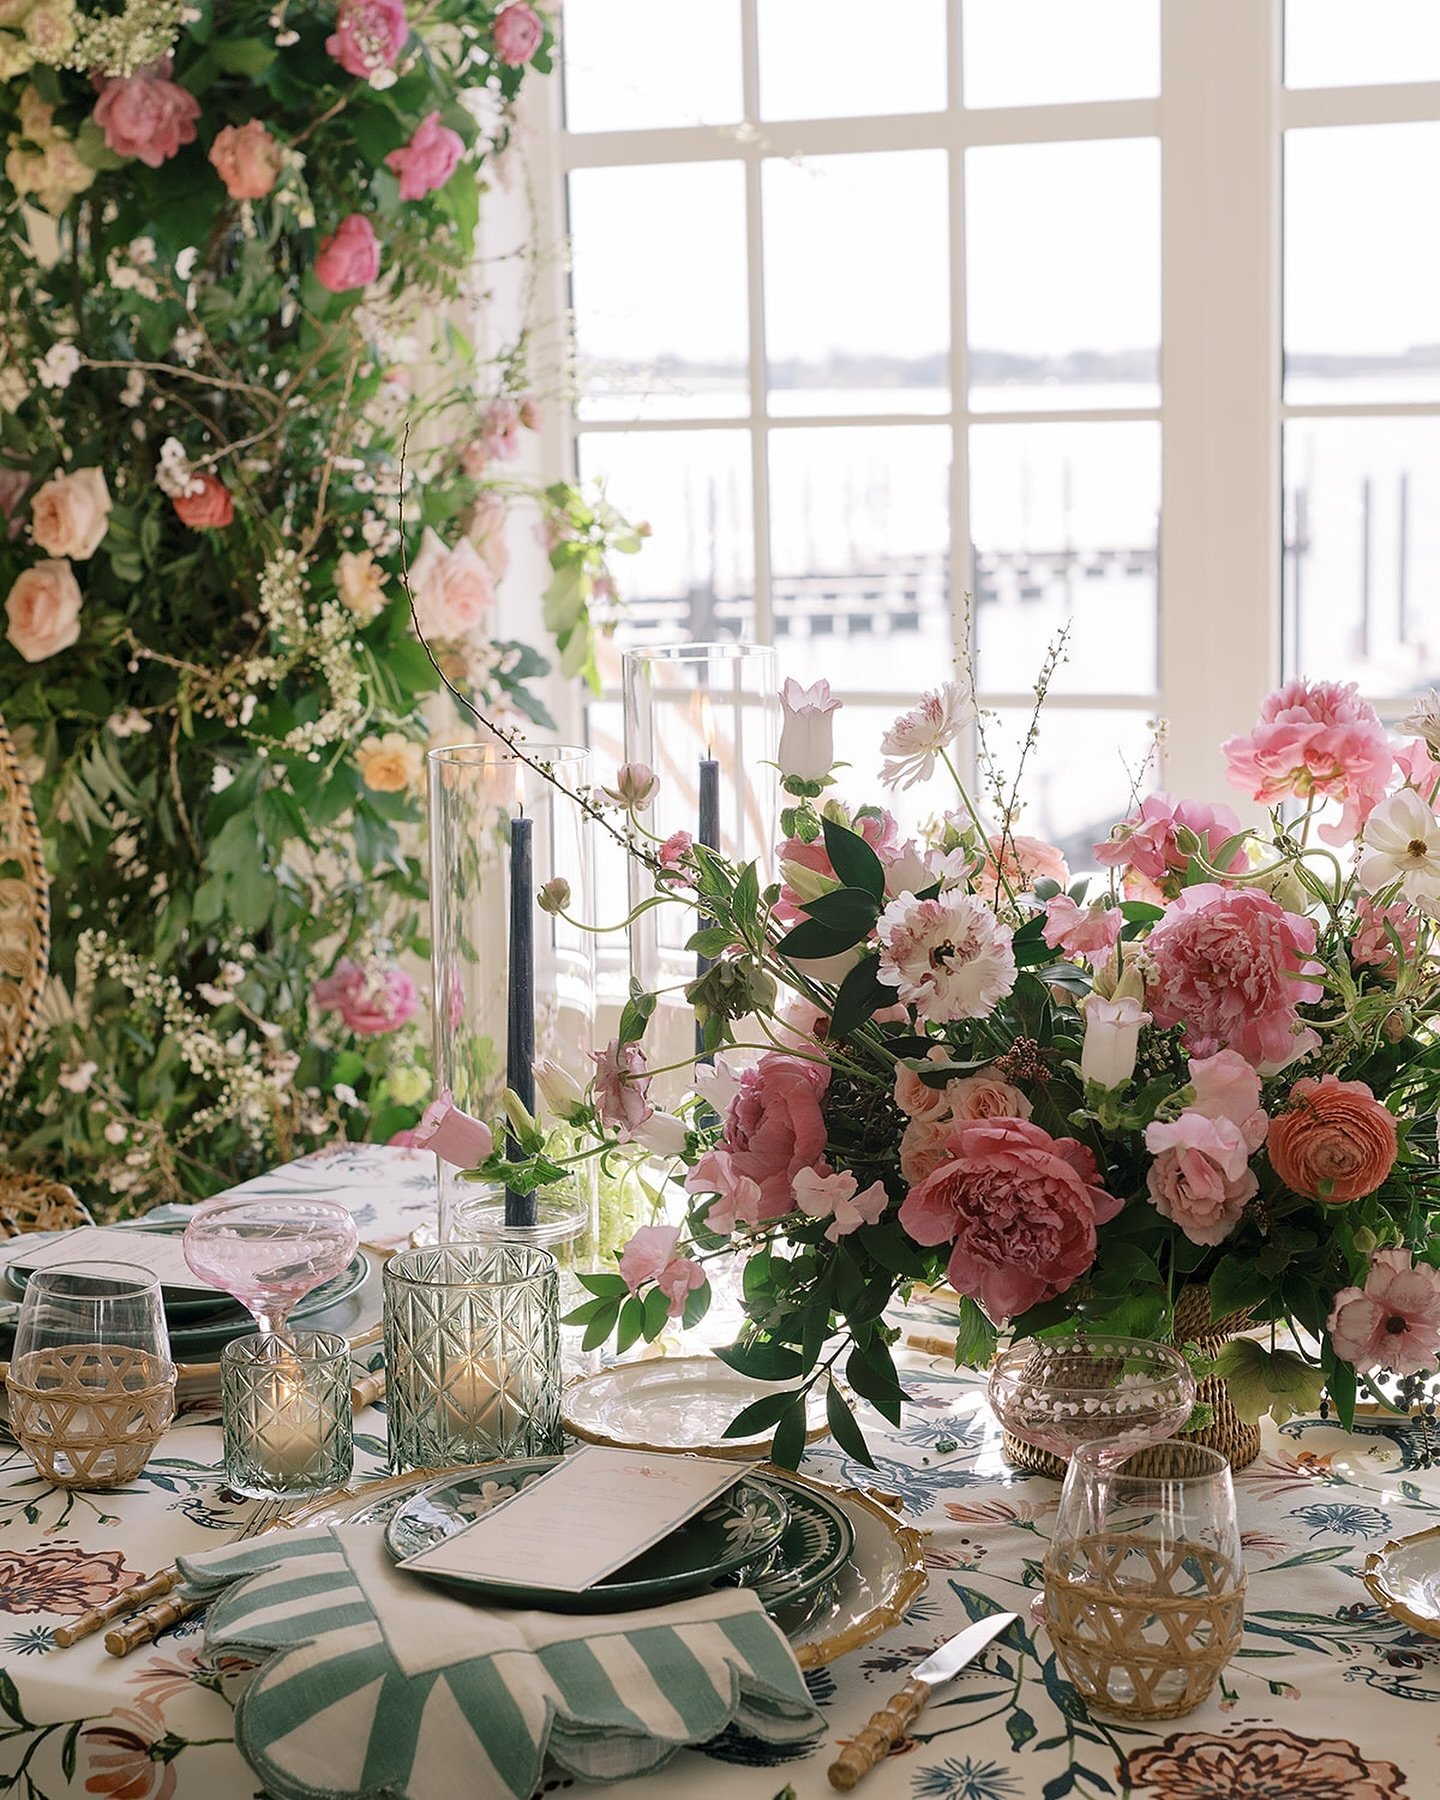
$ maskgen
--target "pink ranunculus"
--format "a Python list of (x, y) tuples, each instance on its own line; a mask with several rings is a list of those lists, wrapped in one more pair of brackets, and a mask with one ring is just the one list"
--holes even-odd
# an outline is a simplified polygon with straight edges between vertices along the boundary
[(1225, 1049), (1205, 1058), (1192, 1059), (1189, 1072), (1195, 1096), (1188, 1110), (1210, 1119), (1226, 1119), (1238, 1128), (1249, 1153), (1264, 1144), (1270, 1121), (1261, 1103), (1261, 1085), (1259, 1076), (1253, 1066), (1234, 1050)]
[(536, 12), (522, 0), (516, 0), (498, 11), (493, 23), (493, 40), (497, 59), (507, 66), (518, 67), (529, 61), (543, 42), (545, 30), (543, 22)]
[(1258, 1180), (1249, 1165), (1249, 1148), (1240, 1127), (1227, 1117), (1208, 1117), (1197, 1111), (1186, 1111), (1171, 1123), (1154, 1122), (1146, 1129), (1145, 1142), (1154, 1157), (1146, 1176), (1150, 1197), (1160, 1215), (1178, 1226), (1190, 1242), (1210, 1246), (1217, 1245), (1230, 1235), (1249, 1201), (1258, 1190)]
[(603, 1127), (617, 1131), (624, 1141), (655, 1111), (648, 1098), (649, 1080), (644, 1052), (638, 1044), (622, 1044), (616, 1038), (602, 1051), (589, 1053), (596, 1066), (594, 1085), (597, 1115)]
[(370, 220), (358, 212), (346, 217), (332, 234), (323, 239), (314, 264), (314, 273), (322, 286), (337, 294), (368, 286), (379, 274), (381, 248)]
[(1120, 909), (1098, 903), (1082, 908), (1065, 893), (1053, 897), (1047, 902), (1043, 932), (1045, 942), (1051, 949), (1061, 949), (1069, 956), (1084, 956), (1094, 959), (1108, 954), (1119, 940), (1124, 922)]
[(432, 111), (421, 123), (406, 146), (391, 152), (384, 159), (387, 167), (399, 178), (399, 197), (403, 202), (416, 200), (446, 184), (454, 172), (464, 152), (464, 142), (456, 132), (440, 123), (439, 111)]
[(403, 0), (340, 0), (336, 18), (336, 32), (326, 41), (325, 50), (352, 76), (369, 80), (381, 70), (393, 68), (410, 35)]
[(1337, 1355), (1363, 1372), (1384, 1368), (1402, 1376), (1417, 1374), (1434, 1367), (1440, 1358), (1440, 1273), (1426, 1264), (1414, 1265), (1410, 1251), (1394, 1247), (1374, 1253), (1363, 1288), (1351, 1286), (1338, 1291), (1326, 1327)]
[[(1242, 829), (1236, 814), (1226, 806), (1174, 799), (1162, 793), (1145, 796), (1137, 812), (1115, 827), (1107, 841), (1093, 847), (1098, 862), (1124, 871), (1126, 889), (1133, 897), (1159, 903), (1178, 894), (1191, 855), (1180, 847), (1178, 835), (1182, 829), (1195, 835), (1207, 860), (1214, 863), (1224, 843)], [(1224, 860), (1225, 873), (1237, 872), (1247, 867), (1243, 848), (1237, 846)]]
[(794, 1192), (797, 1206), (810, 1217), (830, 1217), (832, 1221), (825, 1233), (827, 1240), (835, 1242), (861, 1228), (878, 1222), (888, 1206), (889, 1197), (883, 1183), (877, 1180), (864, 1190), (858, 1191), (858, 1179), (849, 1171), (821, 1174), (814, 1170), (803, 1170), (795, 1177)]
[(1063, 854), (1053, 845), (1031, 836), (1008, 834), (1002, 839), (998, 836), (988, 839), (989, 854), (975, 878), (976, 889), (994, 904), (1004, 893), (1001, 878), (1015, 894), (1032, 891), (1039, 880), (1050, 880), (1064, 888), (1070, 882), (1070, 872)]
[(196, 122), (202, 110), (199, 101), (186, 89), (169, 80), (173, 59), (166, 57), (129, 76), (103, 79), (93, 118), (103, 133), (107, 148), (118, 156), (137, 158), (151, 168), (158, 168), (196, 138)]
[(1251, 889), (1228, 889), (1212, 882), (1185, 888), (1151, 932), (1146, 947), (1153, 968), (1145, 992), (1155, 1022), (1162, 1026), (1183, 1025), (1189, 1054), (1204, 1057), (1221, 1048), (1232, 1048), (1263, 1073), (1273, 1073), (1316, 1045), (1315, 1033), (1301, 1030), (1296, 1007), (1323, 997), (1315, 958), (1316, 928), (1312, 920), (1287, 912), (1269, 896)]
[(1028, 1120), (1008, 1119), (956, 1124), (949, 1137), (950, 1158), (910, 1192), (900, 1209), (899, 1222), (914, 1241), (928, 1246), (952, 1242), (947, 1276), (957, 1291), (976, 1299), (995, 1322), (1010, 1318), (1066, 1291), (1094, 1264), (1098, 1226), (1116, 1215), (1123, 1201), (1105, 1192), (1091, 1151), (1075, 1139), (1054, 1137)]
[(79, 636), (82, 595), (68, 559), (42, 560), (23, 570), (17, 577), (5, 601), (8, 640), (26, 662), (39, 662), (74, 644)]
[(232, 200), (250, 200), (264, 198), (273, 190), (283, 165), (280, 145), (260, 120), (253, 118), (241, 126), (226, 126), (217, 134), (207, 155)]
[(1266, 698), (1252, 733), (1228, 740), (1222, 747), (1227, 760), (1229, 779), (1253, 798), (1272, 805), (1291, 793), (1307, 801), (1315, 797), (1341, 802), (1345, 812), (1338, 825), (1322, 829), (1321, 836), (1338, 845), (1354, 837), (1387, 788), (1395, 762), (1388, 735), (1372, 706), (1360, 696), (1356, 683), (1310, 682), (1296, 678)]
[(413, 1133), (412, 1147), (432, 1151), (445, 1162), (460, 1168), (476, 1168), (488, 1159), (494, 1147), (493, 1133), (487, 1124), (468, 1115), (455, 1106), (451, 1090), (446, 1088), (428, 1105)]
[(1349, 946), (1352, 963), (1362, 966), (1373, 966), (1386, 979), (1393, 979), (1399, 971), (1399, 959), (1389, 931), (1395, 932), (1407, 962), (1414, 959), (1418, 942), (1419, 918), (1403, 901), (1380, 907), (1368, 896), (1361, 896), (1356, 903), (1356, 929)]
[(779, 1052), (769, 1052), (741, 1076), (740, 1087), (726, 1114), (723, 1143), (735, 1175), (755, 1181), (761, 1193), (761, 1222), (794, 1210), (794, 1178), (804, 1169), (828, 1171), (825, 1155), (827, 1132), (821, 1104), (831, 1076), (828, 1065)]
[(418, 1009), (419, 999), (413, 979), (399, 966), (364, 968), (351, 958), (344, 958), (330, 975), (313, 984), (312, 999), (321, 1010), (338, 1012), (346, 1026), (358, 1035), (373, 1036), (393, 1031), (408, 1022)]

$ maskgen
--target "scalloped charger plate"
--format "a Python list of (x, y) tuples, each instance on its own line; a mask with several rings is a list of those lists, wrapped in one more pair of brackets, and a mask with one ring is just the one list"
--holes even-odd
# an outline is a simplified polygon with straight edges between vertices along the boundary
[(1440, 1525), (1389, 1543), (1367, 1555), (1362, 1575), (1365, 1586), (1379, 1604), (1406, 1625), (1427, 1636), (1440, 1638)]

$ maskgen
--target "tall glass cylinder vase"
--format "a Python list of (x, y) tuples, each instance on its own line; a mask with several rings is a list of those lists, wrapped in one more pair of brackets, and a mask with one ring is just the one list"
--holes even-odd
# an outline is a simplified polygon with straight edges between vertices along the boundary
[[(622, 665), (625, 759), (650, 765), (661, 779), (656, 801), (643, 818), (648, 828), (664, 839), (681, 830), (738, 862), (758, 861), (762, 888), (773, 874), (777, 828), (779, 710), (775, 651), (769, 646), (724, 642), (636, 648), (625, 652)], [(675, 988), (697, 974), (697, 957), (683, 947), (696, 926), (693, 912), (669, 906), (649, 910), (630, 929), (631, 974), (649, 991)], [(651, 1032), (651, 1062), (668, 1065), (683, 1057), (694, 1026), (690, 1009), (681, 1003), (661, 1007)], [(631, 865), (631, 907), (648, 897), (651, 877), (638, 865)]]
[[(501, 745), (461, 744), (431, 751), (428, 761), (435, 1084), (450, 1090), (459, 1109), (499, 1127), (507, 1085), (535, 1112), (534, 1061), (549, 1057), (583, 1085), (592, 1071), (586, 1055), (595, 1038), (595, 936), (581, 927), (594, 921), (591, 823), (576, 797), (591, 779), (588, 752), (571, 746), (526, 746), (548, 777)], [(593, 1237), (596, 1196), (589, 1162), (580, 1164), (561, 1190), (503, 1194), (487, 1229), (511, 1230), (584, 1265), (587, 1241)], [(438, 1169), (440, 1241), (457, 1237), (457, 1206), (476, 1197), (476, 1188), (442, 1160)], [(537, 896), (559, 881), (568, 885), (569, 895), (558, 912), (540, 907)]]

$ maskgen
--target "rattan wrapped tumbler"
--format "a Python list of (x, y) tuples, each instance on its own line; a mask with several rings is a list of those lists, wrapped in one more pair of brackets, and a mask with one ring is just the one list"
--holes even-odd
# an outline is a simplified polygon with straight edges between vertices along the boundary
[(140, 1474), (174, 1414), (174, 1366), (147, 1351), (119, 1344), (57, 1346), (31, 1351), (12, 1364), (7, 1379), (11, 1430), (42, 1476), (57, 1486), (103, 1490), (124, 1485)]

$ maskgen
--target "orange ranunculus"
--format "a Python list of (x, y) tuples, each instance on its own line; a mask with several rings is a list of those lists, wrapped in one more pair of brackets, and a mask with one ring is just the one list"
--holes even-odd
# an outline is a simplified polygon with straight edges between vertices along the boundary
[(1345, 1203), (1376, 1192), (1397, 1160), (1398, 1144), (1395, 1119), (1362, 1081), (1342, 1081), (1328, 1073), (1318, 1080), (1306, 1078), (1294, 1083), (1286, 1108), (1271, 1123), (1267, 1144), (1270, 1164), (1283, 1183), (1295, 1192), (1326, 1203)]

